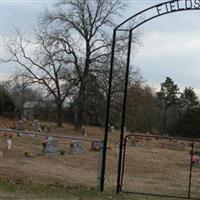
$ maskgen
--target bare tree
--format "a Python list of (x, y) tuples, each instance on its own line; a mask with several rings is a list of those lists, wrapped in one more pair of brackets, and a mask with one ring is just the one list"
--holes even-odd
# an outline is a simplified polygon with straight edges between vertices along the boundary
[[(107, 73), (109, 68), (108, 59), (109, 61), (111, 50), (111, 28), (114, 27), (114, 17), (118, 15), (125, 6), (122, 0), (60, 0), (54, 11), (46, 11), (43, 20), (43, 25), (48, 23), (49, 29), (54, 30), (49, 37), (54, 38), (54, 40), (59, 41), (64, 50), (71, 55), (71, 62), (74, 63), (74, 68), (80, 82), (77, 98), (76, 100), (77, 104), (77, 117), (75, 123), (75, 128), (80, 129), (83, 121), (83, 114), (86, 110), (87, 92), (87, 88), (91, 74), (97, 76), (102, 73)], [(104, 70), (106, 64), (106, 71)], [(123, 37), (118, 39), (124, 39)]]
[(41, 85), (46, 90), (43, 95), (52, 96), (57, 106), (57, 122), (58, 126), (62, 126), (62, 118), (63, 104), (66, 99), (71, 93), (73, 87), (77, 80), (75, 76), (74, 78), (70, 66), (70, 62), (68, 62), (66, 55), (64, 55), (57, 45), (57, 43), (51, 40), (44, 34), (45, 28), (36, 32), (35, 39), (29, 40), (22, 34), (18, 31), (16, 31), (16, 37), (6, 42), (5, 47), (9, 56), (5, 59), (2, 60), (5, 62), (13, 62), (18, 64), (22, 70), (23, 76), (30, 80), (32, 84), (37, 84)]
[[(6, 47), (11, 56), (7, 61), (18, 63), (26, 72), (26, 77), (33, 81), (33, 83), (42, 85), (47, 89), (48, 95), (53, 96), (57, 105), (58, 113), (58, 125), (61, 125), (62, 111), (62, 106), (67, 96), (73, 95), (75, 104), (75, 126), (78, 130), (82, 126), (84, 114), (87, 110), (88, 101), (94, 93), (88, 92), (91, 88), (94, 81), (99, 90), (98, 94), (106, 100), (109, 68), (109, 64), (111, 49), (111, 31), (114, 26), (114, 17), (118, 15), (125, 6), (122, 0), (61, 0), (57, 3), (54, 11), (46, 11), (41, 21), (41, 25), (36, 34), (36, 42), (25, 39), (23, 35), (17, 32), (17, 38), (7, 43)], [(117, 40), (120, 41), (116, 47), (116, 51), (122, 55), (117, 55), (117, 63), (118, 67), (114, 73), (114, 82), (118, 82), (117, 86), (124, 80), (125, 64), (123, 56), (125, 52), (124, 44), (126, 43), (127, 35), (117, 35)], [(123, 90), (123, 87), (115, 87), (113, 91), (120, 94)], [(137, 33), (133, 39), (134, 43), (137, 39)]]
[[(32, 87), (33, 83), (33, 81), (25, 76), (22, 71), (16, 71), (10, 78), (9, 76), (9, 80), (6, 81), (7, 87), (8, 85), (8, 90), (15, 104), (15, 111), (18, 117), (18, 119), (21, 119), (26, 116), (24, 116), (24, 106), (25, 102), (30, 101), (41, 101), (42, 99), (42, 95), (38, 92), (40, 92), (37, 87)], [(16, 98), (17, 97), (19, 98)]]

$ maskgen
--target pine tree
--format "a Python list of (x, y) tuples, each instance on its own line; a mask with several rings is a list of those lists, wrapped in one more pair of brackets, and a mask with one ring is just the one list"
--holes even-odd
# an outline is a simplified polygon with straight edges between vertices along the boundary
[(167, 112), (169, 109), (169, 108), (178, 103), (178, 95), (179, 89), (178, 87), (171, 78), (167, 77), (166, 78), (165, 82), (161, 83), (161, 90), (157, 93), (158, 97), (161, 101), (163, 104), (164, 109), (163, 120), (163, 134), (167, 133), (166, 132), (166, 126), (167, 116)]

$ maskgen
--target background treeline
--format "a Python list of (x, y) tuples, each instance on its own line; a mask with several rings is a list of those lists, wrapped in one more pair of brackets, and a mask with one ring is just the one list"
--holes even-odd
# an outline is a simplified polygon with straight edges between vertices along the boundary
[[(142, 79), (135, 82), (130, 81), (128, 89), (128, 94), (126, 118), (126, 126), (129, 131), (136, 132), (157, 134), (189, 137), (199, 137), (200, 125), (200, 106), (199, 99), (192, 87), (185, 87), (182, 93), (170, 77), (166, 77), (166, 79), (161, 85), (160, 91), (157, 92), (148, 85), (143, 83)], [(38, 89), (28, 87), (24, 90), (20, 89), (16, 90), (21, 86), (8, 83), (1, 85), (0, 91), (1, 115), (10, 116), (14, 116), (20, 118), (20, 112), (22, 117), (37, 118), (41, 120), (56, 121), (56, 108), (51, 100), (48, 100), (38, 93)], [(106, 101), (101, 94), (101, 90), (95, 85), (92, 84), (91, 91), (88, 91), (86, 108), (87, 112), (84, 112), (83, 124), (92, 125), (103, 126), (105, 122), (105, 117)], [(111, 103), (111, 116), (110, 125), (120, 128), (122, 105), (123, 98), (119, 97), (123, 94), (119, 95), (115, 95)], [(74, 109), (76, 102), (74, 101), (68, 101), (63, 107), (63, 114), (62, 121), (73, 123), (76, 117), (76, 113)], [(32, 105), (27, 105), (27, 101)], [(33, 105), (30, 103), (36, 103)], [(30, 109), (27, 111), (27, 107)]]

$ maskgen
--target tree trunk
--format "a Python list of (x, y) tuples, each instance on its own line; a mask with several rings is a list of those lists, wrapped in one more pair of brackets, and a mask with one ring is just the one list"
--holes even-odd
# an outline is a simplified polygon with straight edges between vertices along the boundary
[(163, 123), (163, 135), (166, 134), (166, 125), (167, 115), (167, 111), (168, 109), (166, 105), (164, 109)]
[(86, 55), (84, 71), (81, 82), (77, 104), (77, 119), (74, 124), (75, 125), (75, 129), (80, 131), (82, 127), (83, 123), (83, 114), (85, 111), (86, 95), (85, 93), (87, 89), (87, 83), (89, 74), (90, 60), (91, 53), (90, 52), (90, 45), (89, 40), (86, 40)]
[(57, 103), (57, 126), (62, 127), (62, 112), (63, 114), (62, 104), (61, 103)]
[[(76, 116), (74, 124), (75, 130), (80, 131), (82, 127), (83, 121), (83, 111), (79, 110), (80, 111), (76, 112)], [(81, 107), (80, 108), (81, 110)]]
[(74, 121), (75, 130), (80, 131), (82, 127), (83, 121), (83, 114), (84, 110), (85, 96), (84, 98), (85, 94), (84, 96), (85, 90), (85, 85), (84, 81), (82, 81), (79, 92), (79, 95), (77, 101), (77, 108), (75, 112), (76, 112), (75, 115), (75, 123)]

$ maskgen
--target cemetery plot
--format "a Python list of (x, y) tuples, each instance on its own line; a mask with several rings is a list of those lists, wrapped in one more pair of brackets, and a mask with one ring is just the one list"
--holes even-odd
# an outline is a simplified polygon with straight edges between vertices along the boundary
[[(96, 188), (97, 184), (98, 168), (99, 152), (91, 151), (91, 141), (83, 141), (79, 140), (77, 141), (51, 137), (47, 139), (45, 136), (29, 135), (20, 134), (18, 137), (17, 134), (13, 134), (12, 142), (12, 146), (10, 150), (3, 148), (3, 157), (0, 161), (1, 165), (0, 177), (5, 178), (9, 180), (18, 179), (27, 182), (31, 181), (32, 182), (48, 184), (56, 184), (68, 187), (81, 187)], [(1, 147), (5, 146), (6, 142), (6, 137), (4, 135), (0, 135), (0, 145)], [(46, 144), (44, 145), (43, 143), (46, 139)]]
[[(32, 182), (46, 184), (56, 184), (65, 187), (70, 187), (75, 188), (79, 187), (90, 188), (96, 188), (99, 175), (98, 171), (99, 149), (101, 145), (98, 140), (89, 141), (85, 141), (74, 139), (51, 138), (44, 136), (38, 136), (35, 134), (26, 135), (13, 133), (11, 150), (8, 150), (6, 141), (9, 136), (5, 137), (5, 132), (1, 132), (0, 137), (0, 150), (3, 154), (0, 161), (1, 168), (0, 173), (0, 177), (9, 180), (22, 180), (25, 182)], [(123, 185), (123, 191), (142, 192), (172, 195), (187, 196), (189, 172), (191, 157), (190, 153), (191, 147), (187, 142), (172, 140), (150, 139), (142, 137), (133, 137), (128, 139), (127, 143)], [(119, 147), (118, 130), (110, 132), (107, 148), (107, 157), (105, 180), (105, 190), (115, 190), (117, 181), (117, 169), (119, 153)], [(199, 190), (200, 186), (200, 170), (199, 163), (195, 162), (193, 167), (192, 174), (192, 178), (191, 197), (199, 198), (200, 194)], [(70, 127), (59, 128), (51, 125), (50, 128), (52, 135), (63, 136), (67, 132), (71, 137), (78, 136), (78, 132), (70, 132)], [(104, 130), (96, 127), (87, 127), (87, 136), (84, 137), (79, 133), (80, 138), (99, 138), (103, 137)], [(200, 144), (195, 144), (194, 148), (195, 156), (198, 156), (200, 151)], [(49, 145), (43, 145), (43, 141), (48, 143), (49, 139), (51, 141)]]

